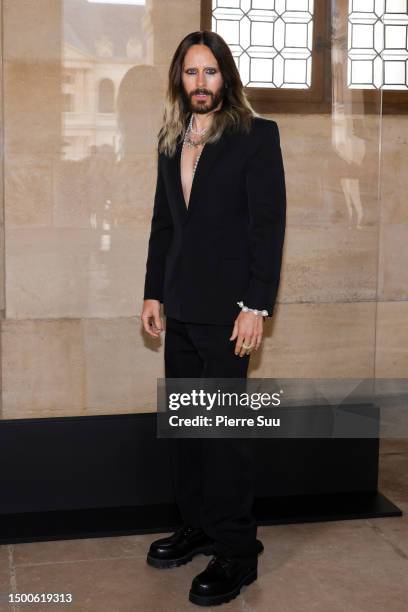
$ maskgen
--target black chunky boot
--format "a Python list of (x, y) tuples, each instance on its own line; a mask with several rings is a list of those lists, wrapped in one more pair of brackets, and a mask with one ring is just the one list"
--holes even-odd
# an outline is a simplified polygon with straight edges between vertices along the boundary
[(196, 554), (213, 555), (213, 541), (201, 528), (196, 528), (189, 526), (184, 526), (180, 528), (171, 536), (154, 541), (151, 545), (147, 557), (147, 563), (153, 567), (161, 569), (177, 567), (190, 561)]
[(196, 576), (193, 580), (189, 596), (191, 602), (201, 606), (214, 606), (229, 602), (240, 594), (240, 591), (243, 586), (248, 585), (257, 579), (257, 561), (246, 564), (241, 563), (239, 560), (226, 557), (222, 555), (215, 555), (211, 560), (205, 570)]

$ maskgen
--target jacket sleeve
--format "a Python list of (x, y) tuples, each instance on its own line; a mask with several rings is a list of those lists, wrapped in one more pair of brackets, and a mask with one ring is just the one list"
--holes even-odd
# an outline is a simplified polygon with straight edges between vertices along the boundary
[(279, 130), (276, 122), (269, 121), (270, 125), (263, 128), (262, 135), (255, 151), (248, 160), (246, 167), (246, 183), (249, 213), (250, 276), (249, 282), (243, 297), (243, 301), (246, 306), (260, 310), (267, 309), (268, 316), (272, 316), (279, 286), (286, 221), (286, 198), (285, 175), (281, 150)]
[(157, 180), (151, 224), (150, 237), (149, 237), (144, 290), (144, 299), (156, 299), (163, 303), (163, 291), (165, 266), (167, 253), (172, 240), (173, 232), (173, 223), (162, 174), (160, 154), (158, 152), (157, 173)]

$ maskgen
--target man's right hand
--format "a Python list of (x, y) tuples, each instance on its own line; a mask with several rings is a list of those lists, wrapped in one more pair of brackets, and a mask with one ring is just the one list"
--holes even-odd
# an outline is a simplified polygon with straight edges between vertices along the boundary
[(160, 334), (163, 329), (163, 322), (160, 316), (160, 301), (153, 299), (146, 299), (143, 303), (143, 309), (141, 314), (141, 318), (143, 325), (144, 329), (147, 333), (153, 337), (158, 338)]

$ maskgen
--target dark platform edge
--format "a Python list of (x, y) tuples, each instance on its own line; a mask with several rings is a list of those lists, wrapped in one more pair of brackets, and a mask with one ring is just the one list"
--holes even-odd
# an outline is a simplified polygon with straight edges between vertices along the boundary
[[(166, 451), (167, 441), (156, 437), (156, 413), (130, 413), (126, 414), (0, 420), (0, 461), (2, 468), (0, 475), (0, 544), (8, 544), (70, 539), (93, 538), (169, 532), (180, 526), (180, 515), (173, 501)], [(402, 511), (377, 490), (379, 453), (379, 438), (371, 439), (292, 439), (259, 440), (257, 444), (257, 492), (253, 511), (259, 526), (268, 525), (402, 516)], [(376, 417), (379, 426), (379, 410), (369, 414)]]
[[(10, 514), (1, 516), (0, 544), (10, 544), (73, 539), (109, 537), (172, 532), (181, 525), (177, 508), (173, 503), (156, 505), (125, 508), (95, 509)], [(319, 495), (304, 495), (255, 500), (254, 511), (259, 526), (285, 524), (402, 516), (402, 511), (379, 492), (367, 493), (356, 492)]]

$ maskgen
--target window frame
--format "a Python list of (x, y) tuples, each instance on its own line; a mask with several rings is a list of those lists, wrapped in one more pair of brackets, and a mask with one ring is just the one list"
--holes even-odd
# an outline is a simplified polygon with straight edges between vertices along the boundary
[[(408, 114), (408, 90), (362, 89), (354, 89), (340, 86), (347, 83), (348, 49), (348, 14), (349, 0), (315, 0), (312, 51), (312, 64), (311, 87), (307, 89), (288, 89), (244, 87), (245, 92), (253, 108), (260, 113), (296, 113), (305, 114), (318, 113), (331, 114), (333, 103), (333, 87), (340, 85), (334, 99), (336, 105), (343, 105), (351, 113), (394, 114)], [(201, 0), (201, 17), (200, 24), (201, 30), (212, 30), (212, 0)], [(336, 66), (336, 77), (333, 84), (332, 49), (335, 49), (337, 56), (340, 60)], [(337, 32), (332, 29), (332, 7), (334, 1), (336, 21), (341, 26)]]
[[(363, 114), (377, 114), (381, 111), (382, 114), (408, 114), (408, 90), (364, 89), (350, 88), (346, 87), (342, 92), (340, 90), (335, 102), (350, 104), (353, 112), (360, 112)], [(348, 32), (349, 0), (336, 0), (337, 16), (344, 29), (344, 34), (337, 38), (336, 42), (343, 55), (341, 64), (342, 66), (342, 76), (344, 84), (348, 82)]]

